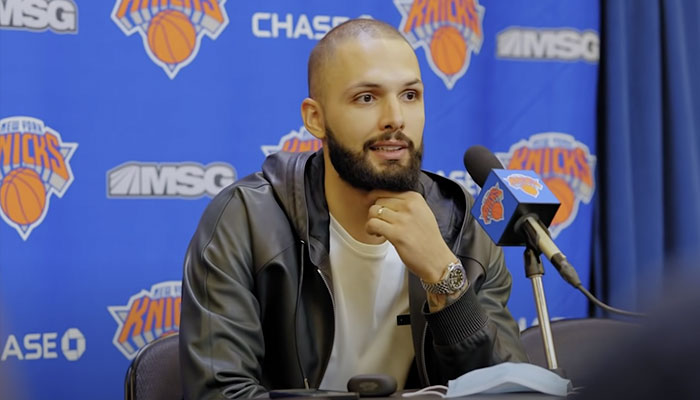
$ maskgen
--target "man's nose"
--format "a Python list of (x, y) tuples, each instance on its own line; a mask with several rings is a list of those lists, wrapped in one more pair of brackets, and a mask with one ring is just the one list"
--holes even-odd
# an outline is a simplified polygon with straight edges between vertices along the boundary
[(405, 122), (401, 103), (399, 99), (392, 96), (386, 98), (386, 100), (383, 105), (381, 118), (380, 119), (380, 129), (384, 131), (388, 131), (403, 130)]

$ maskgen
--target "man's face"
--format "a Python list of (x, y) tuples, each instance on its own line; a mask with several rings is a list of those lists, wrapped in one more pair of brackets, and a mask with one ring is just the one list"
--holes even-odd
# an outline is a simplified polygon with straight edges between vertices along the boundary
[(411, 47), (402, 39), (368, 39), (361, 40), (348, 40), (338, 45), (333, 54), (333, 58), (324, 67), (322, 104), (325, 117), (326, 136), (325, 145), (332, 164), (341, 178), (356, 187), (364, 190), (381, 189), (396, 191), (414, 190), (419, 176), (422, 153), (422, 136), (424, 125), (423, 88), (417, 59)]

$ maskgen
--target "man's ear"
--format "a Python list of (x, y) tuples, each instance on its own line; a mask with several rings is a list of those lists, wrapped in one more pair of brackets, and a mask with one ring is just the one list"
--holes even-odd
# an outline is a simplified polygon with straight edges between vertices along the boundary
[(323, 111), (319, 102), (311, 98), (305, 98), (301, 105), (301, 114), (307, 131), (320, 140), (325, 140), (325, 130), (326, 132), (324, 121)]

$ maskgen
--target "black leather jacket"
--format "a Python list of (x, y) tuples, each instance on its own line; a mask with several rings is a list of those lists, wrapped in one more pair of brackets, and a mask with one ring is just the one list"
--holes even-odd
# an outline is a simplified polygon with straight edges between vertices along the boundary
[[(185, 397), (189, 399), (212, 399), (259, 396), (274, 388), (302, 388), (306, 377), (311, 387), (317, 387), (322, 379), (332, 348), (334, 336), (334, 308), (329, 257), (329, 216), (324, 194), (324, 169), (322, 152), (296, 154), (278, 153), (267, 158), (261, 171), (234, 183), (215, 197), (205, 211), (188, 249), (184, 267), (180, 332), (180, 358)], [(435, 216), (444, 239), (465, 267), (470, 287), (458, 301), (436, 313), (428, 313), (423, 290), (417, 277), (410, 275), (410, 314), (416, 362), (406, 386), (442, 384), (470, 370), (505, 361), (526, 361), (517, 326), (506, 307), (512, 280), (504, 264), (502, 251), (493, 244), (469, 213), (473, 198), (458, 184), (436, 175), (423, 173), (420, 180), (422, 192)]]

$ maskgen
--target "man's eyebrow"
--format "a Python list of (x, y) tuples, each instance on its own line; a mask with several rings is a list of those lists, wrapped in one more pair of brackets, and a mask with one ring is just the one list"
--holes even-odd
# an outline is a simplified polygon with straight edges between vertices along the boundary
[(419, 79), (415, 79), (415, 80), (408, 82), (403, 86), (409, 87), (407, 86), (412, 86), (417, 84), (421, 84), (422, 86), (422, 81)]
[(355, 84), (354, 84), (347, 89), (350, 90), (358, 88), (377, 88), (381, 86), (380, 84), (369, 82), (359, 82)]
[[(365, 81), (361, 82), (359, 82), (355, 84), (354, 84), (347, 89), (347, 91), (349, 91), (360, 88), (379, 88), (383, 85), (376, 83)], [(404, 84), (403, 86), (406, 87), (413, 86), (417, 84), (421, 84), (422, 86), (422, 81), (419, 79), (415, 79)]]

